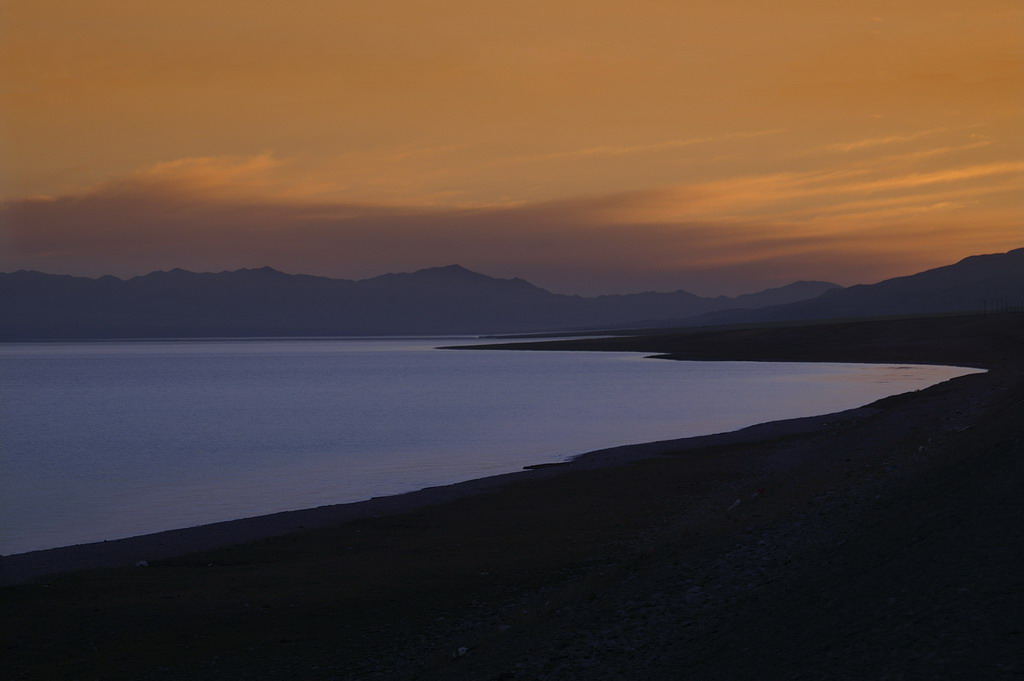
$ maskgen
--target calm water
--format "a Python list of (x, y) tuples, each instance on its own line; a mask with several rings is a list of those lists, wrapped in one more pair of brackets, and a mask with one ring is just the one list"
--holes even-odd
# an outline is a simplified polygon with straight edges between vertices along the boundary
[(452, 339), (193, 341), (0, 344), (1, 554), (121, 537), (279, 511), (358, 500), (514, 470), (608, 446), (720, 432), (770, 420), (825, 413), (858, 406), (887, 395), (919, 389), (972, 370), (944, 367), (727, 362), (711, 363), (646, 360), (635, 354), (433, 350)]

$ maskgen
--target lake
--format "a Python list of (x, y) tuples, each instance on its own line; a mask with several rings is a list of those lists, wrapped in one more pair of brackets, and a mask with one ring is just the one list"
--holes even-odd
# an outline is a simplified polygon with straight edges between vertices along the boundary
[(919, 389), (976, 370), (935, 366), (659, 361), (631, 353), (434, 350), (435, 346), (480, 342), (476, 339), (360, 339), (337, 339), (66, 342), (0, 344), (0, 429), (2, 486), (0, 552), (6, 554), (109, 539), (281, 511), (359, 500), (522, 469), (525, 465), (559, 461), (598, 448), (734, 430), (759, 422), (828, 413), (862, 405), (885, 396)]

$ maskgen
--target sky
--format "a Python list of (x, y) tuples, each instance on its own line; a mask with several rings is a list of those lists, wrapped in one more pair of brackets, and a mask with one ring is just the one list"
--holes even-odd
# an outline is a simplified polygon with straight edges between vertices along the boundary
[(521, 277), (555, 292), (585, 294), (684, 289), (703, 295), (734, 295), (805, 279), (865, 284), (1024, 245), (1024, 6), (1017, 0), (515, 0), (32, 0), (0, 0), (0, 160), (0, 271), (31, 269), (60, 274), (132, 276), (175, 267), (207, 272), (268, 265), (285, 271), (354, 279), (455, 263), (496, 277)]

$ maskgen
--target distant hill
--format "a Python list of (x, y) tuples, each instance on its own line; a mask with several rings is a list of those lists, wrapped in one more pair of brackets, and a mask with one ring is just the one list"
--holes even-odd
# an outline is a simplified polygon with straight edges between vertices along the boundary
[(876, 283), (829, 290), (814, 298), (786, 304), (761, 307), (757, 309), (715, 311), (679, 321), (679, 325), (707, 325), (829, 319), (844, 319), (886, 316), (996, 311), (1024, 308), (1024, 247), (1004, 253), (972, 256), (954, 264)]
[(0, 274), (0, 339), (46, 339), (376, 335), (509, 333), (636, 324), (654, 319), (677, 319), (741, 306), (749, 308), (810, 298), (838, 286), (825, 282), (802, 282), (736, 298), (705, 298), (683, 291), (588, 297), (554, 294), (521, 279), (497, 279), (454, 265), (408, 273), (388, 274), (360, 281), (287, 274), (268, 267), (216, 273), (196, 273), (178, 269), (156, 272), (126, 280), (108, 276), (96, 279), (27, 271)]

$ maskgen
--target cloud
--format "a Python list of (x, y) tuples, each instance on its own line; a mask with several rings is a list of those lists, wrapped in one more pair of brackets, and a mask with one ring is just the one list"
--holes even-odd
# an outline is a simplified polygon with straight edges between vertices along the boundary
[[(0, 259), (0, 269), (36, 269), (59, 273), (132, 275), (176, 267), (205, 271), (269, 265), (289, 271), (352, 278), (457, 263), (496, 276), (519, 276), (556, 291), (586, 293), (685, 288), (703, 294), (742, 293), (801, 279), (827, 279), (849, 284), (916, 271), (978, 252), (992, 252), (1018, 246), (1001, 213), (993, 211), (984, 225), (949, 220), (958, 205), (985, 195), (982, 187), (969, 185), (971, 179), (1000, 177), (1011, 188), (1010, 174), (1024, 170), (1024, 164), (1006, 162), (879, 178), (864, 169), (769, 174), (708, 183), (524, 204), (463, 207), (349, 202), (325, 199), (287, 180), (287, 163), (265, 156), (246, 158), (191, 158), (153, 166), (86, 190), (59, 196), (9, 201), (0, 208), (6, 255)], [(957, 189), (948, 195), (886, 196), (885, 192), (943, 185)], [(947, 222), (927, 226), (929, 252), (922, 255), (919, 237), (925, 220), (943, 213)], [(797, 202), (773, 213), (766, 209), (780, 202), (824, 198), (821, 208)], [(881, 194), (849, 201), (850, 195)]]
[(895, 160), (889, 166), (875, 158), (871, 163), (805, 171), (743, 176), (702, 183), (696, 183), (668, 189), (660, 202), (648, 204), (649, 211), (642, 218), (647, 221), (706, 220), (725, 219), (740, 220), (759, 219), (795, 223), (863, 207), (863, 200), (850, 202), (851, 195), (901, 203), (942, 204), (968, 193), (976, 196), (1000, 194), (1024, 190), (1024, 162), (1006, 161), (956, 166), (910, 173)]
[(829, 151), (842, 152), (847, 152), (881, 146), (912, 141), (944, 132), (948, 129), (944, 128), (935, 128), (908, 134), (869, 138), (848, 142), (825, 145), (822, 149)]
[(746, 139), (781, 134), (787, 132), (785, 128), (774, 129), (751, 132), (741, 132), (722, 135), (708, 136), (685, 139), (673, 139), (654, 143), (635, 145), (604, 145), (579, 149), (532, 155), (516, 156), (509, 160), (513, 162), (560, 160), (564, 159), (598, 157), (610, 157), (652, 153), (736, 139)]

